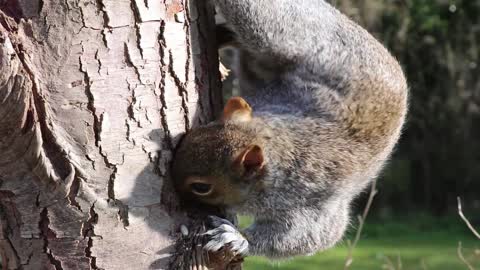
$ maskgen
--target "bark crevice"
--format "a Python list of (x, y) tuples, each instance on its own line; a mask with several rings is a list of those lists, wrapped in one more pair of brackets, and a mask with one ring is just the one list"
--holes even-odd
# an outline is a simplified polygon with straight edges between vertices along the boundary
[(142, 59), (144, 58), (143, 47), (142, 49), (141, 42), (141, 38), (140, 23), (142, 22), (139, 9), (137, 5), (135, 0), (131, 0), (131, 9), (133, 13), (134, 23), (136, 38), (136, 44), (139, 51)]
[(43, 251), (47, 256), (51, 265), (53, 265), (56, 270), (63, 270), (62, 264), (61, 261), (56, 258), (49, 247), (49, 239), (56, 239), (56, 234), (53, 230), (49, 228), (50, 221), (48, 215), (48, 211), (46, 207), (45, 207), (40, 214), (39, 228), (40, 230), (40, 236), (43, 240)]
[[(91, 113), (93, 117), (93, 127), (95, 142), (95, 146), (99, 147), (99, 145), (101, 129), (100, 121), (98, 116), (96, 113), (95, 101), (93, 93), (91, 87), (92, 87), (92, 83), (89, 76), (86, 65), (84, 65), (81, 55), (79, 58), (79, 68), (80, 72), (84, 75), (83, 80), (85, 88), (85, 94), (87, 98), (88, 102), (87, 104), (87, 108)], [(83, 46), (82, 45), (82, 50), (84, 50)]]
[(160, 92), (160, 100), (161, 104), (160, 108), (161, 122), (164, 133), (165, 141), (169, 149), (173, 149), (173, 144), (167, 120), (167, 114), (166, 112), (168, 108), (167, 107), (165, 94), (166, 88), (165, 90), (166, 76), (166, 70), (168, 66), (165, 61), (165, 50), (166, 42), (164, 36), (165, 23), (163, 20), (160, 25), (160, 32), (158, 38), (159, 51), (160, 61), (160, 71), (161, 79), (159, 84)]
[(128, 42), (124, 42), (124, 54), (125, 62), (127, 66), (133, 68), (137, 77), (138, 82), (142, 82), (141, 77), (141, 73), (140, 75), (139, 69), (134, 63), (132, 60), (128, 46)]
[(108, 192), (108, 199), (109, 203), (118, 208), (117, 216), (122, 223), (125, 229), (129, 226), (129, 210), (128, 205), (124, 204), (122, 201), (115, 198), (115, 180), (117, 176), (118, 170), (118, 169), (117, 165), (113, 165), (113, 171), (109, 179), (107, 188)]
[[(190, 34), (190, 35), (186, 35), (185, 40), (186, 47), (185, 50), (187, 55), (185, 63), (185, 81), (188, 83), (190, 80), (188, 71), (191, 69), (192, 53), (191, 42), (191, 27), (190, 23), (191, 19), (190, 14), (190, 9), (189, 5), (184, 5), (184, 11), (185, 9), (184, 16), (184, 23), (185, 31)], [(188, 94), (188, 91), (186, 91), (186, 94)]]
[(89, 259), (90, 268), (91, 270), (95, 270), (99, 269), (96, 264), (96, 257), (92, 255), (93, 239), (94, 236), (96, 236), (94, 231), (94, 227), (98, 220), (98, 215), (95, 211), (95, 205), (96, 201), (90, 206), (89, 216), (88, 220), (82, 225), (82, 234), (84, 238), (88, 237), (87, 244), (85, 248), (85, 257)]
[(169, 68), (168, 70), (170, 75), (173, 79), (178, 89), (179, 96), (181, 97), (182, 101), (182, 108), (184, 112), (185, 131), (190, 129), (189, 110), (187, 105), (188, 99), (188, 92), (185, 83), (180, 80), (173, 67), (173, 54), (171, 50), (168, 51), (169, 61)]
[[(103, 24), (104, 28), (109, 28), (110, 20), (110, 19), (107, 13), (105, 5), (103, 2), (103, 0), (96, 0), (96, 3), (99, 11), (102, 12)], [(105, 45), (107, 45), (106, 42)]]
[(76, 198), (80, 189), (81, 179), (76, 172), (76, 171), (73, 167), (72, 170), (72, 176), (68, 176), (72, 178), (72, 179), (66, 182), (71, 182), (67, 187), (68, 190), (67, 197), (68, 200), (70, 205), (76, 208), (80, 211), (82, 211), (81, 205), (77, 202)]

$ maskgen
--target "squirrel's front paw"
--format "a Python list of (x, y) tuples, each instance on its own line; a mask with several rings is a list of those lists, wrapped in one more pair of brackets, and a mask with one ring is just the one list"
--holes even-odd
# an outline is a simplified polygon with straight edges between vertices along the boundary
[(235, 227), (230, 221), (214, 216), (209, 216), (210, 224), (215, 228), (206, 232), (205, 235), (209, 236), (208, 242), (205, 246), (205, 249), (216, 252), (223, 248), (230, 250), (234, 255), (238, 255), (245, 256), (248, 252), (248, 242), (245, 238)]

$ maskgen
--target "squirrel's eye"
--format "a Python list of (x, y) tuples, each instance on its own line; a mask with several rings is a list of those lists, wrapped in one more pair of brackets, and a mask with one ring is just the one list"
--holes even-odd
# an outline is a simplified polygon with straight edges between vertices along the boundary
[(205, 196), (211, 193), (213, 189), (211, 184), (196, 182), (198, 183), (194, 183), (190, 184), (191, 191), (195, 194), (201, 196)]

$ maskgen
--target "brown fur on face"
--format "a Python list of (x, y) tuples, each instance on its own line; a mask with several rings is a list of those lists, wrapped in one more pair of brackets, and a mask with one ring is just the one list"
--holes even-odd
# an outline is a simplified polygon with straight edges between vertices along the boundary
[[(248, 123), (241, 123), (232, 121), (214, 123), (208, 126), (195, 129), (186, 135), (176, 153), (172, 169), (174, 184), (183, 196), (201, 201), (208, 204), (217, 205), (233, 205), (242, 203), (247, 198), (248, 192), (261, 186), (258, 182), (259, 178), (263, 173), (265, 165), (261, 148), (262, 142), (250, 127)], [(207, 188), (206, 184), (212, 189), (204, 194), (197, 193), (193, 188)]]

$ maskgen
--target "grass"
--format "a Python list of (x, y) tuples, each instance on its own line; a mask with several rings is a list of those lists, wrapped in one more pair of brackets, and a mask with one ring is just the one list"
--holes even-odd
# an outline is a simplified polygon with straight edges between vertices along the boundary
[[(379, 220), (367, 222), (358, 245), (353, 254), (354, 258), (353, 263), (349, 269), (354, 270), (373, 270), (377, 269), (402, 270), (458, 270), (469, 269), (457, 256), (458, 241), (462, 242), (464, 256), (472, 265), (476, 269), (480, 269), (480, 241), (471, 234), (459, 218), (444, 218), (436, 219), (428, 217), (417, 216), (399, 218), (395, 220), (383, 221)], [(340, 243), (337, 247), (310, 257), (303, 257), (281, 262), (271, 262), (264, 258), (255, 257), (247, 258), (244, 270), (267, 270), (271, 269), (282, 270), (325, 270), (344, 269), (344, 265), (347, 254), (347, 243)], [(345, 237), (352, 238), (353, 230)]]

